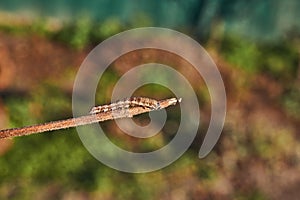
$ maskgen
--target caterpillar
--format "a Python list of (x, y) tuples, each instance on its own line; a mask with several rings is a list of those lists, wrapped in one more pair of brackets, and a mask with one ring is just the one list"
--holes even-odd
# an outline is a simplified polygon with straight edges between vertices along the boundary
[(149, 108), (155, 110), (160, 109), (160, 104), (157, 100), (145, 97), (132, 97), (121, 100), (110, 104), (98, 106), (93, 107), (90, 111), (89, 114), (95, 114), (103, 112), (113, 112), (111, 111), (126, 109), (130, 107), (135, 107), (137, 106)]

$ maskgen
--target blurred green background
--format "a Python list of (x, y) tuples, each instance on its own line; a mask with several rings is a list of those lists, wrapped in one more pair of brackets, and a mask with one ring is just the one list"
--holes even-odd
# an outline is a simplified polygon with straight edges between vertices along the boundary
[[(0, 128), (3, 129), (23, 126), (71, 117), (72, 87), (79, 66), (90, 51), (103, 40), (122, 31), (138, 27), (151, 26), (167, 27), (185, 33), (203, 45), (216, 63), (223, 77), (227, 94), (227, 117), (221, 138), (209, 156), (201, 160), (197, 158), (198, 151), (209, 122), (210, 114), (210, 101), (208, 92), (200, 76), (195, 73), (188, 64), (176, 57), (156, 51), (134, 52), (121, 58), (111, 65), (100, 81), (98, 89), (105, 92), (97, 93), (96, 101), (100, 104), (109, 102), (112, 89), (119, 77), (138, 63), (158, 62), (170, 65), (183, 74), (191, 83), (197, 93), (202, 116), (198, 136), (187, 152), (178, 160), (166, 168), (146, 174), (131, 174), (119, 172), (105, 166), (92, 157), (82, 144), (75, 129), (70, 129), (0, 141), (0, 199), (262, 199), (298, 199), (300, 195), (300, 59), (300, 2), (296, 0), (282, 1), (277, 0), (253, 1), (221, 0), (217, 1), (199, 0), (135, 1), (81, 0), (73, 1), (1, 0), (0, 5)], [(155, 150), (167, 144), (174, 137), (179, 121), (178, 107), (168, 109), (169, 119), (162, 131), (155, 137), (143, 140), (135, 139), (122, 133), (113, 121), (100, 123), (112, 141), (125, 149), (140, 152)], [(159, 99), (172, 96), (168, 89), (155, 85), (147, 85), (137, 90), (136, 95), (154, 96)], [(136, 122), (143, 125), (149, 120), (147, 114), (133, 118)]]

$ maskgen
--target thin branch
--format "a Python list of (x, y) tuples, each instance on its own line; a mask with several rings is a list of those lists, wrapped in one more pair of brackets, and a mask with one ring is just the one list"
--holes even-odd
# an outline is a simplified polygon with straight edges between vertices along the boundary
[[(62, 129), (84, 125), (95, 123), (103, 121), (121, 118), (130, 117), (140, 114), (148, 112), (153, 111), (153, 109), (146, 107), (136, 106), (138, 107), (131, 107), (127, 109), (124, 113), (108, 112), (103, 112), (91, 115), (91, 114), (79, 117), (66, 119), (57, 121), (52, 121), (47, 123), (34, 125), (25, 127), (0, 130), (0, 139), (18, 137), (16, 136), (21, 136), (33, 134)], [(160, 108), (158, 109), (162, 109), (176, 104), (176, 103), (181, 101), (181, 99), (171, 98), (172, 99), (159, 100)]]

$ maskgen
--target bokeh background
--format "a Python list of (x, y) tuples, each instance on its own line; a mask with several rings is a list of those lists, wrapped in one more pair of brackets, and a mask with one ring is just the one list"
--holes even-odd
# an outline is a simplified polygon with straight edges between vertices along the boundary
[[(202, 44), (216, 63), (223, 77), (227, 94), (227, 116), (223, 132), (219, 141), (211, 153), (204, 159), (198, 159), (197, 155), (209, 122), (210, 114), (210, 101), (208, 92), (200, 76), (183, 60), (173, 55), (153, 50), (133, 52), (115, 61), (106, 72), (99, 83), (99, 92), (96, 96), (96, 102), (100, 104), (109, 102), (112, 89), (119, 77), (137, 64), (156, 62), (168, 64), (187, 77), (197, 94), (201, 111), (201, 125), (194, 143), (182, 157), (170, 166), (154, 172), (143, 174), (129, 174), (110, 169), (93, 158), (84, 147), (79, 139), (75, 128), (5, 140), (0, 140), (0, 199), (180, 199), (298, 199), (300, 195), (300, 14), (300, 2), (296, 0), (283, 1), (277, 0), (254, 1), (222, 0), (210, 1), (206, 0), (126, 1), (93, 0), (89, 1), (77, 0), (29, 1), (13, 0), (1, 0), (0, 5), (0, 128), (3, 129), (23, 126), (71, 117), (72, 88), (76, 73), (81, 63), (90, 51), (103, 40), (122, 31), (138, 27), (155, 26), (170, 28), (185, 33)], [(147, 139), (136, 139), (121, 132), (113, 121), (101, 123), (110, 139), (124, 149), (140, 152), (152, 151), (165, 145), (173, 138), (179, 123), (177, 108), (170, 108), (168, 123), (157, 136)], [(138, 90), (135, 94), (157, 98), (171, 97), (172, 93), (166, 88), (156, 85), (146, 85)], [(138, 123), (145, 126), (150, 120), (146, 114), (133, 118)]]

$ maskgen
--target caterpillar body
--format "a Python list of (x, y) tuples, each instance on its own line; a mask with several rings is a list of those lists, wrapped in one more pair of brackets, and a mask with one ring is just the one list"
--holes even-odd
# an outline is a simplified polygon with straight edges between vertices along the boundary
[(89, 114), (95, 114), (105, 112), (111, 112), (116, 110), (120, 110), (127, 109), (130, 107), (138, 107), (136, 106), (148, 108), (155, 110), (160, 109), (160, 104), (157, 100), (145, 97), (131, 97), (123, 100), (120, 100), (116, 102), (105, 105), (97, 106), (93, 107), (90, 111)]

